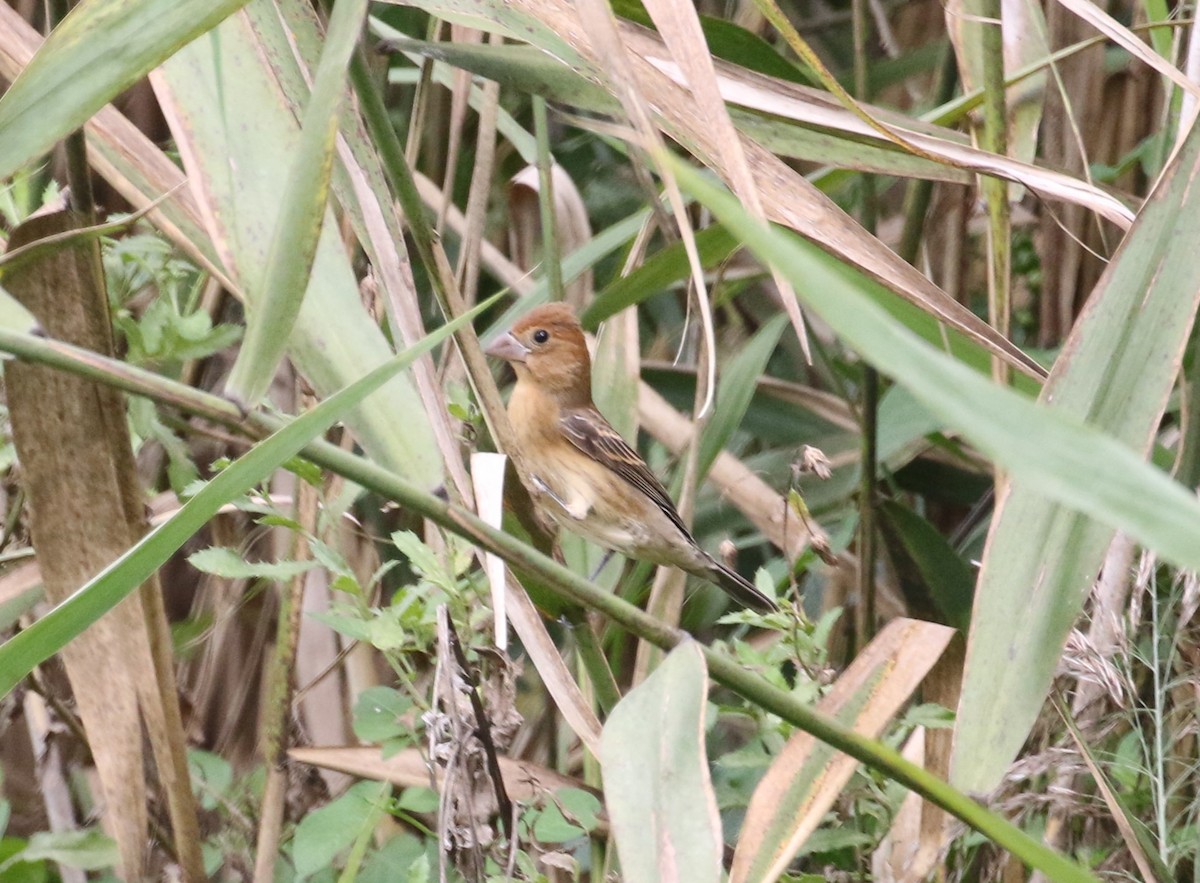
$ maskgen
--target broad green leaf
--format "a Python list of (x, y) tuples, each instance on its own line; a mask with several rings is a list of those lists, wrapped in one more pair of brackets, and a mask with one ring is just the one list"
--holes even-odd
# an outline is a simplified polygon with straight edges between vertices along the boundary
[(0, 99), (0, 180), (7, 177), (48, 151), (55, 143), (84, 124), (96, 111), (142, 78), (182, 46), (214, 27), (248, 0), (91, 0), (79, 4), (54, 30), (23, 72)]
[(323, 869), (331, 867), (338, 855), (352, 846), (365, 827), (372, 822), (391, 788), (387, 783), (364, 781), (354, 785), (342, 796), (324, 806), (307, 813), (296, 828), (292, 843), (293, 864), (298, 878), (303, 879)]
[(25, 630), (0, 645), (0, 696), (8, 694), (32, 668), (50, 657), (139, 586), (227, 503), (250, 489), (341, 418), (349, 410), (492, 303), (490, 299), (426, 337), (422, 341), (281, 428), (213, 478), (175, 513), (79, 590)]
[(673, 880), (700, 883), (720, 881), (723, 838), (705, 752), (704, 724), (707, 690), (707, 673), (703, 658), (694, 642), (685, 642), (672, 651), (650, 677), (629, 693), (617, 704), (602, 732), (600, 757), (607, 805), (624, 877), (630, 883), (654, 883)]
[[(169, 107), (174, 136), (184, 147), (188, 175), (209, 201), (208, 230), (230, 275), (241, 285), (259, 275), (266, 262), (286, 180), (286, 166), (279, 158), (293, 155), (298, 145), (299, 125), (260, 51), (261, 47), (246, 16), (236, 16), (168, 60), (154, 84), (161, 101)], [(288, 343), (289, 358), (319, 393), (327, 396), (387, 360), (392, 352), (380, 329), (364, 309), (352, 265), (331, 214), (327, 212), (305, 297)], [(346, 418), (357, 439), (373, 460), (428, 487), (441, 483), (442, 465), (422, 403), (407, 378), (398, 377)]]
[(789, 275), (804, 302), (847, 343), (871, 363), (906, 387), (930, 410), (1010, 473), (1013, 481), (1039, 488), (1045, 497), (1130, 534), (1170, 562), (1189, 569), (1200, 568), (1200, 545), (1194, 540), (1200, 530), (1200, 504), (1192, 494), (1138, 456), (1128, 445), (1086, 424), (1083, 420), (996, 384), (925, 343), (893, 319), (865, 293), (877, 285), (794, 235), (753, 221), (728, 193), (680, 162), (677, 169), (681, 181), (760, 257), (775, 262)]
[(969, 626), (975, 579), (971, 568), (933, 525), (907, 507), (895, 501), (886, 501), (880, 508), (886, 523), (917, 570), (934, 602), (949, 624), (965, 632)]
[(704, 428), (700, 443), (697, 474), (701, 480), (706, 475), (713, 462), (740, 425), (756, 389), (756, 385), (788, 324), (786, 315), (781, 313), (763, 326), (723, 368), (720, 376), (717, 401), (712, 416)]
[[(1107, 435), (1121, 455), (1119, 461), (1081, 443), (1061, 473), (1080, 489), (1089, 484), (1097, 491), (1091, 504), (1057, 493), (1049, 481), (1023, 480), (1014, 470), (1011, 490), (1001, 497), (993, 522), (976, 593), (952, 770), (953, 780), (967, 791), (986, 792), (995, 786), (1025, 740), (1047, 695), (1069, 631), (1078, 618), (1117, 527), (1177, 564), (1195, 570), (1200, 549), (1195, 518), (1169, 503), (1164, 491), (1182, 492), (1180, 485), (1163, 485), (1165, 476), (1139, 462), (1148, 453), (1179, 370), (1200, 297), (1200, 269), (1193, 242), (1184, 232), (1200, 224), (1200, 192), (1192, 185), (1200, 165), (1200, 132), (1194, 128), (1151, 196), (1088, 301), (1052, 371), (1038, 407)], [(1017, 424), (1037, 439), (1037, 425)], [(1196, 497), (1183, 493), (1191, 510)], [(1139, 473), (1127, 472), (1136, 459)]]
[(302, 304), (326, 212), (340, 108), (345, 91), (346, 70), (361, 32), (368, 4), (367, 0), (342, 0), (333, 6), (327, 37), (305, 113), (297, 147), (291, 159), (259, 291), (253, 293), (253, 307), (247, 318), (247, 333), (226, 385), (227, 393), (247, 407), (257, 406), (272, 382)]

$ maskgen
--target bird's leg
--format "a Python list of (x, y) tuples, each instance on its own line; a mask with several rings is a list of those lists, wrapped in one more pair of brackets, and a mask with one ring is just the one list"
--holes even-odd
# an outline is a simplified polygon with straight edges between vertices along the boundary
[(605, 567), (609, 562), (614, 554), (614, 550), (605, 550), (605, 553), (600, 561), (593, 571), (589, 578), (589, 582), (595, 582)]

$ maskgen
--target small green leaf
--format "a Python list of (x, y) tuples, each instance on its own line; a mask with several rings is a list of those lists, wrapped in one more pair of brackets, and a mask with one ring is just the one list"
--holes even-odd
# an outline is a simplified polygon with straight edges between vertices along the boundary
[(304, 878), (331, 866), (340, 853), (350, 848), (362, 830), (371, 820), (390, 789), (390, 785), (373, 782), (360, 782), (351, 787), (344, 795), (328, 804), (307, 814), (298, 825), (292, 843), (292, 856), (297, 877)]
[(427, 814), (435, 812), (439, 805), (439, 795), (433, 789), (425, 787), (412, 787), (404, 789), (396, 803), (397, 809), (413, 813)]
[(23, 860), (23, 852), (28, 842), (22, 838), (6, 837), (0, 840), (0, 878), (6, 883), (48, 883), (51, 878), (46, 861), (41, 860), (28, 862)]
[(554, 792), (553, 797), (565, 814), (588, 831), (592, 830), (597, 826), (602, 806), (600, 800), (591, 792), (577, 788), (563, 788)]
[(945, 729), (953, 726), (955, 715), (952, 710), (935, 703), (923, 703), (908, 710), (902, 720), (904, 726), (921, 726), (927, 729)]
[(411, 531), (396, 531), (391, 537), (393, 543), (397, 548), (409, 561), (413, 569), (431, 581), (444, 586), (450, 581), (441, 564), (433, 550)]
[(214, 810), (222, 805), (222, 798), (226, 796), (234, 781), (234, 772), (230, 763), (218, 755), (203, 750), (193, 750), (188, 752), (188, 762), (194, 789), (200, 799), (201, 806), (206, 810)]
[(45, 860), (84, 870), (100, 870), (114, 866), (119, 858), (117, 846), (113, 840), (98, 829), (87, 829), (59, 832), (37, 832), (30, 837), (28, 845), (20, 856), (23, 861)]
[[(313, 620), (322, 623), (340, 634), (357, 641), (370, 642), (371, 630), (369, 623), (360, 616), (353, 613), (331, 611), (327, 612), (315, 611), (308, 614)], [(341, 608), (341, 611), (345, 611), (349, 608)]]
[(189, 555), (188, 561), (198, 570), (228, 579), (263, 579), (279, 581), (285, 581), (314, 568), (317, 564), (313, 561), (250, 562), (245, 560), (232, 549), (220, 547), (212, 547)]
[(570, 822), (566, 819), (559, 808), (553, 801), (549, 801), (544, 809), (538, 813), (533, 826), (533, 836), (539, 843), (563, 843), (586, 835), (586, 831), (577, 825)]
[(29, 671), (58, 651), (140, 585), (231, 500), (246, 493), (365, 398), (496, 300), (494, 296), (432, 333), (400, 355), (377, 368), (277, 430), (204, 485), (174, 516), (156, 527), (116, 561), (31, 626), (0, 645), (0, 696), (8, 694)]
[(393, 738), (411, 733), (411, 726), (401, 722), (401, 717), (412, 709), (412, 701), (397, 690), (384, 686), (375, 686), (365, 690), (360, 694), (353, 711), (353, 729), (357, 738), (364, 742), (373, 743), (381, 743)]
[(429, 883), (431, 876), (431, 867), (429, 858), (427, 854), (423, 853), (419, 858), (410, 865), (407, 870), (405, 879), (405, 883)]

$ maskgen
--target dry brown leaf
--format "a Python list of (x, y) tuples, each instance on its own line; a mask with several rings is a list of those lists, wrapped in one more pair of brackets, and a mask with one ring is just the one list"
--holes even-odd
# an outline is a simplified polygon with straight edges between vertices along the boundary
[[(835, 754), (811, 783), (806, 782), (805, 766), (821, 743), (808, 733), (798, 732), (788, 742), (755, 790), (745, 817), (730, 876), (731, 883), (776, 880), (837, 799), (859, 762), (843, 754)], [(845, 670), (818, 706), (823, 713), (835, 716), (859, 734), (876, 739), (942, 655), (955, 630), (931, 623), (902, 618), (891, 621)], [(800, 806), (790, 806), (798, 784), (805, 789)]]
[[(289, 755), (292, 760), (325, 769), (336, 770), (356, 777), (388, 782), (399, 787), (429, 787), (441, 784), (441, 772), (434, 774), (421, 751), (412, 747), (384, 759), (377, 747), (350, 747), (322, 746), (290, 749)], [(580, 781), (539, 765), (500, 755), (499, 763), (506, 790), (513, 799), (524, 802), (536, 800), (563, 788), (575, 788), (588, 791), (599, 797), (598, 792)]]
[(1139, 37), (1133, 33), (1091, 0), (1059, 0), (1060, 4), (1104, 34), (1161, 75), (1165, 76), (1186, 93), (1195, 98), (1200, 98), (1200, 85), (1192, 81), (1176, 67), (1157, 53)]
[[(921, 883), (938, 868), (953, 837), (961, 831), (962, 826), (941, 808), (910, 792), (905, 798), (887, 835), (872, 856), (872, 869), (880, 883)], [(937, 703), (947, 708), (957, 707), (960, 692), (965, 643), (959, 639), (953, 640), (925, 679), (922, 692), (925, 701)], [(904, 754), (906, 758), (943, 779), (948, 778), (953, 745), (953, 728), (930, 730), (919, 726), (905, 745)]]
[[(681, 70), (694, 99), (713, 127), (730, 177), (732, 189), (752, 216), (765, 223), (766, 216), (743, 146), (720, 91), (716, 70), (703, 33), (695, 5), (689, 0), (646, 0), (645, 6), (656, 25), (666, 47)], [(774, 281), (785, 309), (806, 358), (811, 361), (806, 327), (792, 286), (777, 269), (771, 268)]]
[[(526, 271), (533, 271), (544, 240), (541, 228), (539, 196), (540, 184), (537, 166), (528, 165), (511, 178), (508, 187), (508, 238), (513, 262)], [(562, 167), (555, 163), (551, 167), (551, 175), (559, 259), (586, 244), (593, 236), (583, 197), (574, 181)], [(566, 302), (580, 312), (590, 299), (594, 287), (591, 268), (564, 285)]]
[(633, 125), (638, 139), (633, 142), (654, 161), (688, 260), (695, 303), (698, 309), (706, 364), (702, 400), (697, 414), (701, 417), (708, 414), (715, 398), (716, 362), (715, 334), (704, 271), (695, 241), (694, 231), (682, 196), (670, 167), (665, 161), (666, 149), (660, 130), (653, 122), (653, 96), (648, 96), (641, 87), (636, 58), (629, 53), (618, 21), (605, 0), (585, 0), (559, 11), (558, 24), (572, 32), (576, 40), (586, 33), (592, 61), (607, 76), (610, 86)]
[(518, 581), (509, 573), (507, 605), (509, 619), (563, 718), (592, 754), (598, 758), (601, 725), (589, 702), (585, 699), (548, 633), (536, 608)]
[[(792, 228), (836, 256), (857, 267), (888, 288), (963, 333), (1011, 365), (1036, 377), (1044, 376), (1044, 370), (1018, 348), (883, 245), (800, 174), (744, 134), (739, 137), (768, 218)], [(690, 92), (663, 71), (663, 65), (671, 65), (661, 41), (642, 28), (621, 22), (620, 41), (628, 57), (642, 101), (653, 108), (664, 131), (729, 182), (732, 178), (725, 161), (725, 149)], [(575, 13), (576, 7), (561, 0), (513, 0), (512, 4), (539, 21), (588, 62), (605, 70)]]

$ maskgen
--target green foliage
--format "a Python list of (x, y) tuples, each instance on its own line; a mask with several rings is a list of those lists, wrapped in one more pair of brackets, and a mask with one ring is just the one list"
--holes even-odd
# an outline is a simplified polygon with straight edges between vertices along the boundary
[(307, 814), (296, 828), (291, 845), (293, 866), (298, 879), (307, 879), (316, 873), (331, 867), (339, 855), (347, 851), (364, 832), (369, 830), (382, 814), (390, 793), (390, 786), (369, 782), (361, 782), (351, 787), (345, 794), (326, 805)]
[(565, 844), (585, 837), (596, 828), (602, 807), (600, 802), (592, 793), (576, 788), (564, 788), (547, 795), (541, 805), (526, 808), (519, 819), (523, 835), (538, 844)]
[(35, 874), (34, 869), (24, 869), (19, 866), (50, 862), (82, 870), (101, 870), (112, 867), (116, 863), (118, 855), (115, 841), (97, 829), (56, 832), (36, 832), (17, 850), (8, 855), (0, 864), (0, 875), (6, 875), (12, 870), (20, 880), (22, 874)]
[(310, 570), (315, 566), (315, 562), (303, 561), (258, 562), (246, 560), (231, 549), (213, 547), (192, 554), (188, 558), (190, 564), (198, 570), (228, 579), (259, 579), (283, 581)]
[(387, 686), (375, 686), (362, 691), (355, 704), (353, 714), (353, 727), (355, 736), (364, 742), (380, 745), (385, 758), (416, 741), (417, 734), (413, 700), (399, 691)]
[[(989, 250), (972, 226), (941, 223), (970, 198), (971, 168), (901, 151), (825, 95), (795, 88), (816, 80), (780, 30), (707, 2), (697, 23), (736, 100), (732, 124), (775, 156), (754, 155), (752, 168), (783, 188), (792, 168), (817, 169), (773, 217), (824, 243), (821, 249), (758, 228), (744, 211), (697, 186), (719, 218), (692, 204), (699, 257), (712, 285), (721, 378), (716, 406), (691, 453), (648, 419), (638, 447), (671, 488), (698, 473), (694, 531), (707, 550), (729, 539), (761, 589), (805, 609), (766, 616), (728, 609), (717, 590), (690, 588), (683, 625), (756, 677), (812, 707), (862, 643), (859, 524), (875, 523), (880, 550), (865, 591), (962, 629), (971, 649), (1002, 641), (1033, 651), (1048, 682), (1108, 543), (1080, 538), (1097, 521), (1125, 528), (1181, 565), (1195, 562), (1196, 340), (1186, 308), (1193, 291), (1189, 213), (1160, 212), (1159, 227), (1123, 239), (1081, 209), (1061, 210), (1059, 186), (1088, 190), (1083, 173), (1036, 189), (1038, 222), (1011, 231), (1016, 286), (1029, 297), (1013, 313), (1015, 344), (1046, 343), (1057, 377), (1037, 405), (1038, 381), (992, 382), (987, 353), (951, 320), (960, 302), (981, 313)], [(596, 234), (562, 261), (567, 278), (593, 272), (596, 293), (582, 312), (589, 331), (628, 308), (637, 309), (642, 379), (687, 414), (695, 401), (698, 333), (685, 250), (658, 203), (655, 159), (628, 148), (610, 71), (520, 2), (422, 0), (404, 8), (378, 3), (370, 34), (387, 33), (401, 51), (378, 63), (390, 120), (410, 142), (389, 153), (387, 124), (362, 126), (372, 75), (354, 75), (357, 101), (342, 93), (357, 22), (341, 17), (329, 43), (311, 3), (258, 4), (168, 60), (157, 78), (190, 179), (187, 200), (167, 196), (156, 215), (169, 223), (102, 241), (113, 319), (124, 363), (199, 386), (247, 327), (218, 288), (248, 298), (256, 342), (242, 349), (237, 387), (256, 402), (284, 354), (324, 400), (445, 316), (444, 271), (479, 297), (509, 286), (522, 297), (486, 323), (498, 327), (550, 290), (543, 269), (509, 268), (489, 250), (521, 222), (502, 200), (506, 180), (532, 158), (531, 98), (552, 100), (552, 153), (577, 186)], [(210, 483), (199, 479), (213, 449), (212, 426), (172, 405), (131, 396), (128, 420), (153, 493), (170, 489), (189, 502), (151, 552), (141, 546), (45, 619), (25, 628), (37, 591), (0, 605), (0, 626), (25, 630), (0, 649), (0, 673), (11, 687), (227, 505), (238, 511), (187, 552), (193, 570), (255, 586), (230, 608), (179, 589), (169, 600), (192, 611), (173, 627), (188, 688), (222, 651), (248, 669), (231, 677), (255, 683), (261, 661), (241, 654), (269, 643), (274, 586), (319, 569), (334, 592), (331, 607), (310, 617), (338, 632), (342, 655), (383, 661), (353, 701), (352, 734), (388, 756), (423, 744), (439, 606), (447, 605), (472, 662), (490, 658), (491, 611), (472, 545), (419, 521), (424, 510), (393, 511), (371, 482), (344, 485), (298, 451), (298, 434), (247, 472), (241, 441), (217, 452)], [(1098, 658), (1117, 672), (1120, 711), (1090, 728), (1095, 757), (1157, 857), (1182, 879), (1198, 865), (1190, 672), (1194, 606), (1183, 571), (1160, 565), (1123, 613), (1121, 642)], [(80, 8), (0, 102), (4, 168), (25, 168), (0, 190), (0, 214), (11, 227), (60, 190), (40, 155), (128, 84), (239, 5), (97, 0)], [(434, 792), (362, 783), (288, 814), (277, 879), (430, 881), (440, 877)], [(432, 394), (401, 378), (349, 413), (329, 437), (377, 467), (434, 489), (448, 482), (442, 461), (490, 445), (489, 384), (447, 347), (436, 355)], [(964, 156), (966, 136), (945, 127), (986, 95), (954, 95), (953, 48), (942, 31), (889, 33), (858, 59), (850, 32), (793, 3), (786, 10), (841, 82), (862, 79), (865, 112)], [(689, 707), (689, 736), (706, 740), (704, 753), (684, 744), (672, 757), (708, 773), (729, 846), (752, 794), (794, 727), (722, 689)], [(521, 806), (515, 877), (548, 880), (547, 847), (559, 880), (650, 879), (652, 863), (612, 862), (644, 829), (601, 838), (595, 797), (583, 787), (560, 789)], [(864, 879), (905, 792), (888, 774), (860, 769), (781, 880)], [(209, 874), (252, 862), (265, 768), (232, 765), (221, 737), (253, 723), (199, 719), (209, 751), (190, 755), (197, 803), (219, 830), (203, 845)], [(1171, 191), (1143, 200), (1177, 140), (1175, 98), (1146, 125), (1124, 100), (1120, 143), (1097, 145), (1100, 127), (1077, 133), (1092, 176), (1148, 224)], [(983, 685), (958, 712), (917, 703), (890, 725), (881, 741), (898, 748), (916, 727), (983, 731), (1032, 752), (1063, 749), (1063, 727), (1014, 725), (1013, 706), (1033, 721), (1045, 690)], [(728, 492), (704, 479), (720, 451), (730, 451), (788, 507), (827, 530), (842, 563), (833, 573), (810, 551), (792, 561)], [(1017, 784), (1033, 831), (1048, 824), (1039, 791), (1086, 794), (1090, 810), (1060, 820), (1066, 850), (1089, 865), (1129, 874), (1126, 849), (1084, 777), (1064, 784), (1044, 775)], [(549, 765), (598, 785), (529, 656), (517, 700), (535, 733), (518, 744)], [(49, 881), (56, 861), (102, 861), (105, 843), (42, 835), (0, 840), (0, 878)], [(179, 169), (141, 167), (146, 155), (93, 128), (88, 147), (125, 193), (155, 200), (183, 180)], [(885, 236), (904, 228), (902, 250), (940, 300), (902, 301), (909, 266), (865, 261), (883, 246), (831, 208), (810, 182)], [(786, 270), (813, 313), (811, 363), (805, 359), (755, 252)], [(0, 470), (14, 512), (3, 528), (3, 552), (28, 558), (21, 478), (5, 431)], [(634, 640), (607, 623), (598, 642), (631, 706), (662, 671), (634, 690)], [(681, 686), (635, 714), (628, 742), (668, 738), (684, 718), (662, 711), (691, 687)], [(943, 874), (989, 877), (989, 848), (972, 832), (951, 842)], [(318, 491), (317, 525), (268, 495), (276, 467)], [(727, 174), (732, 166), (677, 120), (668, 130), (673, 153)], [(1104, 305), (1060, 351), (1094, 268), (1075, 245), (1109, 263), (1108, 281), (1089, 296)], [(1112, 396), (1112, 407), (1062, 419), (1070, 371)], [(1041, 113), (1040, 58), (1008, 87), (1012, 108)], [(1005, 529), (1018, 538), (985, 572), (1005, 590), (976, 593), (977, 560)], [(306, 542), (312, 560), (260, 559), (265, 531)], [(422, 189), (446, 183), (456, 206), (445, 212), (425, 189), (434, 229), (404, 191), (414, 172)], [(652, 568), (616, 563), (596, 581), (618, 575), (622, 597), (643, 597)], [(829, 479), (795, 475), (800, 444), (820, 446), (834, 464)], [(1003, 511), (1034, 488), (1033, 514), (1064, 511), (1059, 533)], [(485, 43), (446, 42), (439, 14), (492, 33)], [(1020, 670), (1017, 652), (967, 666), (973, 681)], [(875, 498), (863, 490), (863, 428), (876, 426)], [(890, 374), (873, 414), (861, 400), (868, 363)], [(649, 815), (670, 821), (699, 805), (669, 792)], [(1183, 490), (1129, 451), (1148, 442), (1160, 467), (1176, 462)], [(1126, 50), (1107, 49), (1105, 73), (1131, 80)], [(485, 208), (481, 230), (456, 223), (469, 195)], [(654, 29), (642, 3), (619, 0), (616, 15)], [(374, 823), (390, 812), (406, 832), (376, 844)], [(322, 677), (360, 686), (364, 665), (342, 679), (337, 658)], [(488, 153), (487, 110), (499, 116), (495, 163)], [(997, 468), (1010, 479), (998, 511), (990, 495)], [(703, 830), (687, 861), (722, 845)], [(1164, 22), (1172, 10), (1156, 1), (1138, 15)], [(1150, 44), (1167, 56), (1168, 28), (1150, 30)], [(635, 777), (616, 803), (658, 783)], [(506, 879), (507, 869), (489, 859), (485, 879)], [(551, 621), (547, 632), (565, 648), (574, 643)], [(919, 192), (936, 179), (932, 212)], [(1074, 244), (1058, 255), (1055, 226)], [(1044, 174), (1037, 156), (1020, 176)], [(756, 110), (746, 96), (780, 101)], [(670, 111), (668, 92), (650, 106)]]

